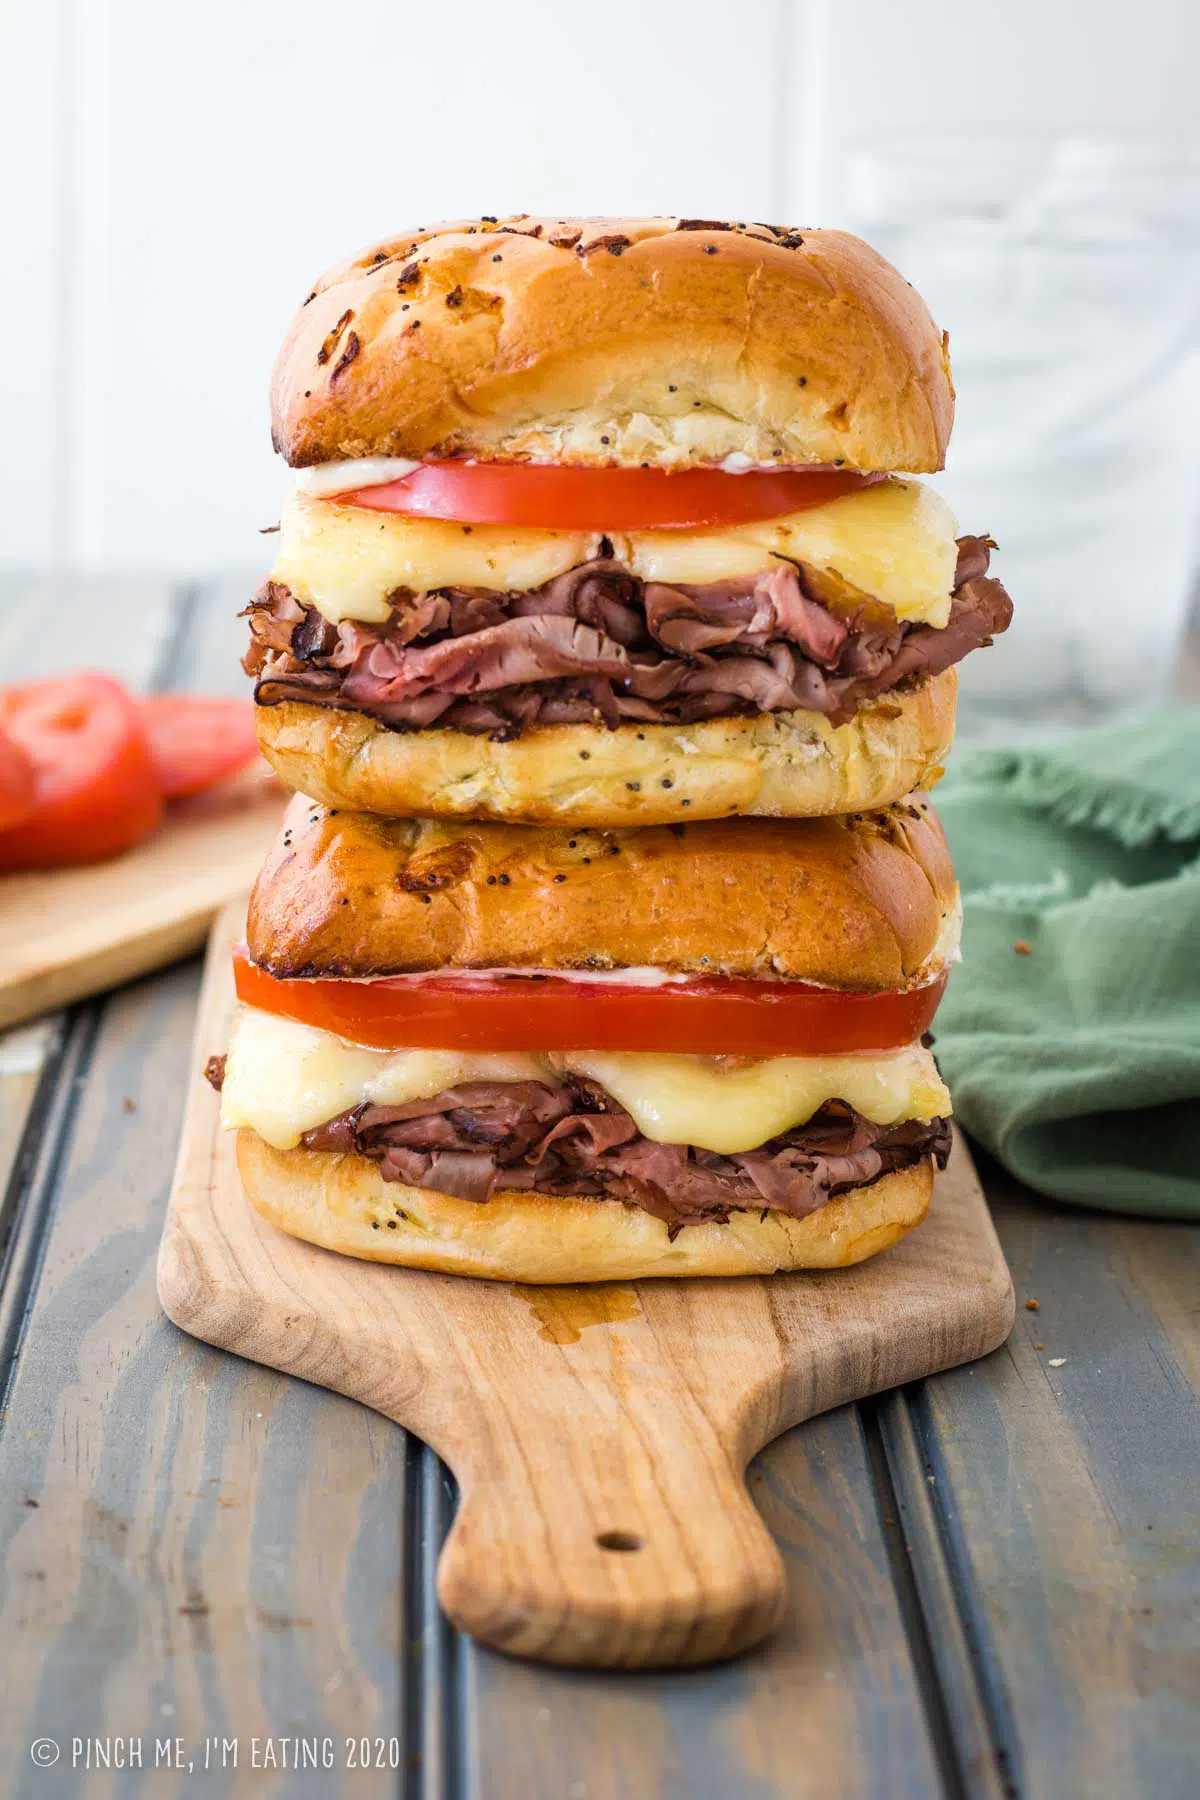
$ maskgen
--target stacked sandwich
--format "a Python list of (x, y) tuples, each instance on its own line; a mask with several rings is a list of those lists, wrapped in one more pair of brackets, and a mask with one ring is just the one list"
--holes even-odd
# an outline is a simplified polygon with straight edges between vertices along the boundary
[(958, 537), (945, 503), (912, 475), (941, 468), (954, 405), (945, 345), (918, 296), (886, 262), (848, 235), (702, 220), (479, 219), (400, 235), (328, 273), (303, 303), (276, 366), (274, 442), (297, 472), (271, 574), (248, 610), (261, 744), (296, 797), (257, 884), (235, 970), (240, 1010), (223, 1070), (223, 1110), (251, 1204), (283, 1230), (345, 1253), (432, 1269), (537, 1282), (752, 1272), (849, 1264), (889, 1245), (921, 1219), (949, 1145), (949, 1103), (926, 1038), (957, 942), (957, 889), (928, 799), (953, 736), (957, 661), (1008, 625), (1008, 596), (988, 575), (989, 540)]

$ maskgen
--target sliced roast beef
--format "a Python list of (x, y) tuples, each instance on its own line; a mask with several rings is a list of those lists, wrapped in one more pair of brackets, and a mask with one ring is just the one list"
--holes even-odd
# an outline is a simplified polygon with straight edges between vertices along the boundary
[(383, 625), (329, 621), (278, 583), (268, 582), (248, 609), (253, 640), (244, 665), (257, 679), (256, 700), (268, 705), (291, 699), (358, 710), (397, 730), (443, 726), (510, 737), (529, 726), (563, 723), (668, 723), (801, 709), (817, 711), (840, 725), (865, 701), (948, 668), (1007, 628), (1012, 608), (1003, 586), (986, 576), (991, 539), (961, 538), (949, 621), (941, 628), (903, 622), (865, 598), (854, 613), (835, 609), (816, 596), (817, 575), (789, 562), (749, 577), (700, 585), (642, 582), (610, 559), (582, 565), (528, 593), (508, 594), (453, 589), (431, 593), (395, 592), (391, 617)]
[(573, 618), (602, 632), (605, 636), (628, 648), (645, 641), (646, 625), (641, 603), (642, 583), (619, 565), (607, 560), (579, 566), (531, 592), (507, 597), (508, 614), (520, 617), (541, 616)]
[(643, 598), (648, 634), (669, 652), (689, 658), (708, 650), (736, 642), (746, 645), (762, 645), (783, 637), (795, 643), (806, 657), (826, 668), (834, 668), (849, 631), (847, 624), (803, 592), (795, 565), (783, 565), (747, 581), (730, 580), (699, 586), (646, 583)]
[(947, 1119), (879, 1127), (841, 1103), (831, 1103), (806, 1124), (750, 1152), (726, 1156), (693, 1147), (660, 1143), (642, 1136), (629, 1114), (594, 1083), (568, 1076), (562, 1083), (481, 1081), (461, 1084), (433, 1097), (394, 1107), (364, 1104), (307, 1133), (302, 1142), (309, 1149), (357, 1153), (377, 1161), (383, 1178), (481, 1203), (505, 1189), (625, 1202), (665, 1220), (673, 1235), (685, 1226), (708, 1220), (725, 1223), (733, 1211), (775, 1211), (802, 1218), (842, 1192), (931, 1156), (943, 1168), (951, 1144)]
[(632, 672), (628, 654), (619, 643), (576, 619), (551, 615), (504, 619), (502, 623), (459, 637), (446, 637), (427, 645), (403, 645), (386, 638), (376, 641), (343, 677), (343, 691), (348, 701), (383, 706), (419, 697), (430, 691), (453, 696), (538, 683), (563, 677), (596, 677), (624, 683)]
[(964, 536), (956, 541), (958, 554), (954, 582), (955, 590), (976, 579), (987, 574), (991, 550), (996, 547), (994, 540), (987, 536), (981, 537)]

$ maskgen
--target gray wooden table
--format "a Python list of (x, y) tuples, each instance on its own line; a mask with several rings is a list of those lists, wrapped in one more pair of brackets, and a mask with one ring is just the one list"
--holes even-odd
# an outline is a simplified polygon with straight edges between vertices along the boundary
[[(782, 1437), (755, 1462), (750, 1483), (790, 1572), (790, 1612), (772, 1644), (735, 1665), (674, 1675), (611, 1676), (549, 1671), (477, 1651), (438, 1618), (431, 1578), (455, 1500), (447, 1477), (420, 1442), (350, 1401), (208, 1349), (173, 1329), (156, 1307), (153, 1266), (185, 1091), (198, 1076), (190, 1044), (200, 965), (191, 961), (0, 1040), (0, 1389), (0, 1780), (11, 1795), (395, 1795), (407, 1800), (803, 1800), (1106, 1796), (1190, 1800), (1199, 1792), (1197, 1543), (1200, 1229), (1078, 1213), (1043, 1202), (985, 1164), (986, 1183), (1018, 1290), (1018, 1321), (1009, 1344), (986, 1361), (816, 1420)], [(143, 687), (237, 691), (244, 584), (173, 589), (138, 582), (11, 584), (0, 592), (2, 677), (46, 672), (58, 658), (115, 668)]]

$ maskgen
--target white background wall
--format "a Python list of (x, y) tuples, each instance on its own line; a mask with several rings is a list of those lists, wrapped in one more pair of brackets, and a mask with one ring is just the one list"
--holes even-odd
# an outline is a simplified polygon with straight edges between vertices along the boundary
[(0, 283), (0, 564), (197, 571), (252, 566), (263, 555), (254, 529), (276, 518), (282, 472), (270, 454), (265, 391), (274, 350), (294, 307), (323, 265), (365, 241), (440, 216), (487, 211), (671, 212), (836, 223), (842, 199), (845, 145), (867, 131), (943, 126), (1195, 128), (1200, 8), (1188, 0), (850, 0), (452, 0), (361, 0), (346, 8), (310, 0), (0, 0), (0, 158), (4, 257)]

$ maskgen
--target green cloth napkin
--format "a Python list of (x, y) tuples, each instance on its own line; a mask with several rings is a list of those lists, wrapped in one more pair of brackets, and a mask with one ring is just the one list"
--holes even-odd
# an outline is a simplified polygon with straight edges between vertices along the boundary
[(1125, 725), (1025, 749), (964, 751), (934, 795), (955, 861), (964, 900), (963, 964), (954, 970), (935, 1024), (936, 1051), (961, 1123), (1024, 1183), (1066, 1202), (1162, 1217), (1200, 1217), (1200, 709), (1174, 707)]

